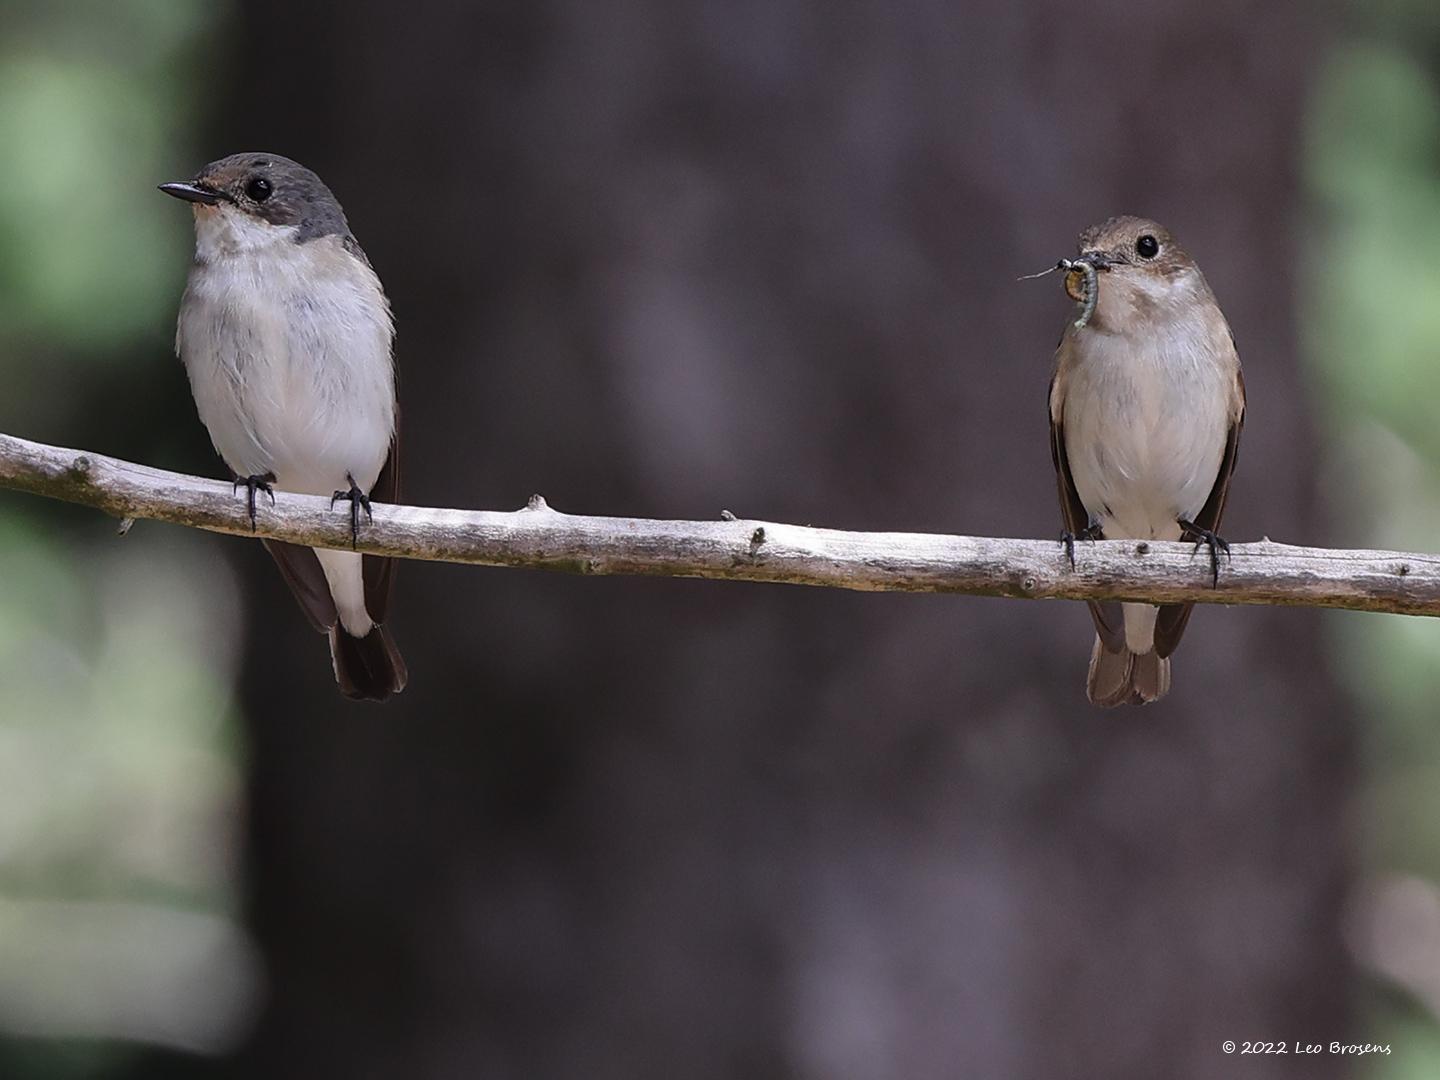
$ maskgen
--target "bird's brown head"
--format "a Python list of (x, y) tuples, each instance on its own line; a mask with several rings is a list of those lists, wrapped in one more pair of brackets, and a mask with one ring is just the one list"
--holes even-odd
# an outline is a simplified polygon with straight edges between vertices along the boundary
[[(1092, 323), (1100, 329), (1122, 330), (1131, 318), (1153, 318), (1164, 315), (1167, 307), (1210, 298), (1209, 290), (1195, 263), (1166, 228), (1151, 220), (1132, 216), (1118, 216), (1083, 231), (1077, 240), (1078, 256), (1072, 263), (1088, 263), (1095, 268), (1098, 298)], [(1065, 277), (1066, 292), (1076, 301), (1085, 301), (1085, 273), (1072, 267)]]

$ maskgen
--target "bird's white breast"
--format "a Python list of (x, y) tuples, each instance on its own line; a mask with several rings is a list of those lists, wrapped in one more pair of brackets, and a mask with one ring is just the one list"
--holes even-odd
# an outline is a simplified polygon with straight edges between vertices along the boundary
[(365, 262), (345, 249), (341, 236), (330, 235), (295, 244), (295, 227), (270, 225), (226, 206), (198, 212), (196, 260), (190, 275), (177, 331), (177, 349), (186, 367), (201, 417), (225, 462), (239, 475), (274, 473), (280, 488), (322, 495), (348, 487), (347, 474), (368, 491), (385, 461), (396, 422), (390, 312), (378, 279)]
[(1227, 335), (1216, 341), (1223, 324), (1208, 295), (1161, 308), (1157, 318), (1127, 321), (1130, 332), (1111, 332), (1091, 327), (1075, 332), (1073, 363), (1068, 370), (1062, 417), (1067, 456), (1078, 496), (1110, 538), (1179, 539), (1178, 518), (1193, 520), (1203, 507), (1216, 482), (1230, 428), (1236, 366)]

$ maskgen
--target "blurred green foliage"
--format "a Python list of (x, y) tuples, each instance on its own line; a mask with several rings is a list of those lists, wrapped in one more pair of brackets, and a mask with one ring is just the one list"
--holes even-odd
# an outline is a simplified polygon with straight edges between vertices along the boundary
[[(1328, 460), (1330, 508), (1346, 543), (1426, 550), (1440, 533), (1440, 319), (1440, 264), (1433, 256), (1440, 243), (1440, 88), (1423, 64), (1417, 40), (1371, 36), (1340, 48), (1318, 86), (1310, 123), (1309, 179), (1317, 217), (1305, 291), (1305, 349), (1320, 375)], [(1404, 772), (1424, 770), (1428, 787), (1440, 794), (1440, 732), (1434, 703), (1440, 699), (1440, 626), (1430, 620), (1345, 615), (1334, 620), (1339, 655), (1362, 706), (1373, 713), (1371, 748), (1387, 782), (1404, 782)], [(1407, 813), (1378, 815), (1381, 860), (1388, 866), (1415, 870), (1440, 880), (1440, 817), (1428, 803)], [(1402, 795), (1395, 810), (1412, 801)]]
[[(1389, 0), (1351, 7), (1351, 24), (1317, 82), (1309, 119), (1306, 168), (1312, 208), (1302, 308), (1305, 351), (1319, 376), (1318, 408), (1328, 460), (1321, 462), (1330, 511), (1343, 543), (1406, 550), (1435, 550), (1440, 528), (1440, 264), (1440, 48), (1440, 8), (1411, 0)], [(1348, 615), (1331, 619), (1337, 665), (1354, 692), (1367, 751), (1357, 835), (1366, 871), (1440, 881), (1440, 625), (1435, 620)], [(1440, 1025), (1419, 1001), (1389, 993), (1374, 994), (1375, 1038), (1395, 1044), (1388, 1058), (1372, 1059), (1369, 1074), (1388, 1078), (1440, 1076)]]
[(164, 292), (175, 278), (170, 245), (155, 242), (176, 228), (173, 208), (148, 195), (206, 101), (197, 71), (197, 48), (218, 13), (215, 4), (169, 0), (0, 4), (0, 145), (6, 146), (6, 183), (0, 190), (0, 322), (8, 333), (42, 338), (67, 350), (80, 345), (93, 357), (112, 351), (116, 340), (151, 326), (174, 300)]
[[(254, 999), (253, 965), (235, 921), (242, 759), (233, 693), (241, 613), (232, 576), (212, 538), (142, 524), (122, 542), (107, 519), (7, 493), (0, 501), (0, 998), (0, 1076), (100, 1077), (128, 1068), (147, 1044), (210, 1052), (233, 1040)], [(97, 449), (123, 434), (91, 429), (93, 417), (116, 414), (141, 429), (155, 422), (152, 385), (184, 384), (167, 342), (190, 245), (189, 216), (153, 191), (156, 183), (194, 166), (193, 131), (210, 104), (203, 72), (227, 8), (202, 0), (0, 0), (0, 142), (7, 160), (0, 209), (0, 418), (13, 433), (44, 439), (79, 424)], [(134, 388), (117, 401), (115, 386)]]

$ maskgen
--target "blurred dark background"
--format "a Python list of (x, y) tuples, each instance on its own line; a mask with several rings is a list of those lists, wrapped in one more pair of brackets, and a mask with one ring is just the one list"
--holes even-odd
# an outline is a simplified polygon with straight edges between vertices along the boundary
[[(94, 513), (0, 494), (0, 785), (0, 999), (0, 1077), (249, 1076), (835, 1078), (1405, 1075), (1440, 1051), (1425, 978), (1385, 961), (1438, 939), (1440, 846), (1423, 791), (1440, 772), (1424, 661), (1438, 641), (1426, 622), (1267, 608), (1198, 610), (1163, 704), (1105, 713), (1084, 702), (1090, 623), (1082, 606), (405, 565), (392, 622), (412, 668), (408, 691), (381, 708), (341, 700), (325, 655), (258, 545), (145, 523), (120, 542)], [(1015, 282), (1070, 252), (1078, 230), (1120, 211), (1149, 215), (1176, 231), (1203, 267), (1239, 339), (1251, 407), (1225, 532), (1231, 539), (1434, 545), (1414, 493), (1435, 489), (1433, 432), (1390, 416), (1434, 340), (1382, 306), (1416, 280), (1365, 251), (1440, 227), (1432, 134), (1440, 25), (1417, 3), (1362, 16), (1312, 4), (634, 0), (447, 5), (136, 2), (63, 6), (0, 0), (0, 136), (22, 162), (0, 209), (1, 430), (206, 475), (220, 475), (170, 343), (190, 245), (189, 215), (152, 189), (230, 151), (261, 148), (297, 157), (328, 180), (387, 287), (397, 314), (407, 502), (512, 510), (537, 490), (561, 511), (678, 518), (754, 517), (838, 527), (1047, 537), (1060, 530), (1043, 408), (1053, 348), (1070, 306), (1055, 281)], [(1394, 1041), (1391, 1059), (1227, 1057), (1225, 1040)], [(1349, 390), (1339, 344), (1362, 341), (1374, 384)]]

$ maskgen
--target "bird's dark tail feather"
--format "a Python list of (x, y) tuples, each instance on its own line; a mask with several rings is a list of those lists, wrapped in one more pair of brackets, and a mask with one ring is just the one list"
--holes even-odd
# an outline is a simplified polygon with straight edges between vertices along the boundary
[(1159, 656), (1155, 650), (1137, 655), (1122, 645), (1118, 651), (1109, 652), (1097, 635), (1092, 652), (1087, 681), (1087, 695), (1093, 704), (1103, 707), (1110, 707), (1126, 704), (1146, 704), (1161, 699), (1170, 689), (1170, 660)]
[(364, 638), (349, 635), (338, 622), (330, 631), (329, 636), (335, 674), (341, 692), (348, 698), (380, 701), (403, 690), (408, 680), (407, 668), (392, 638), (383, 625), (376, 624)]

